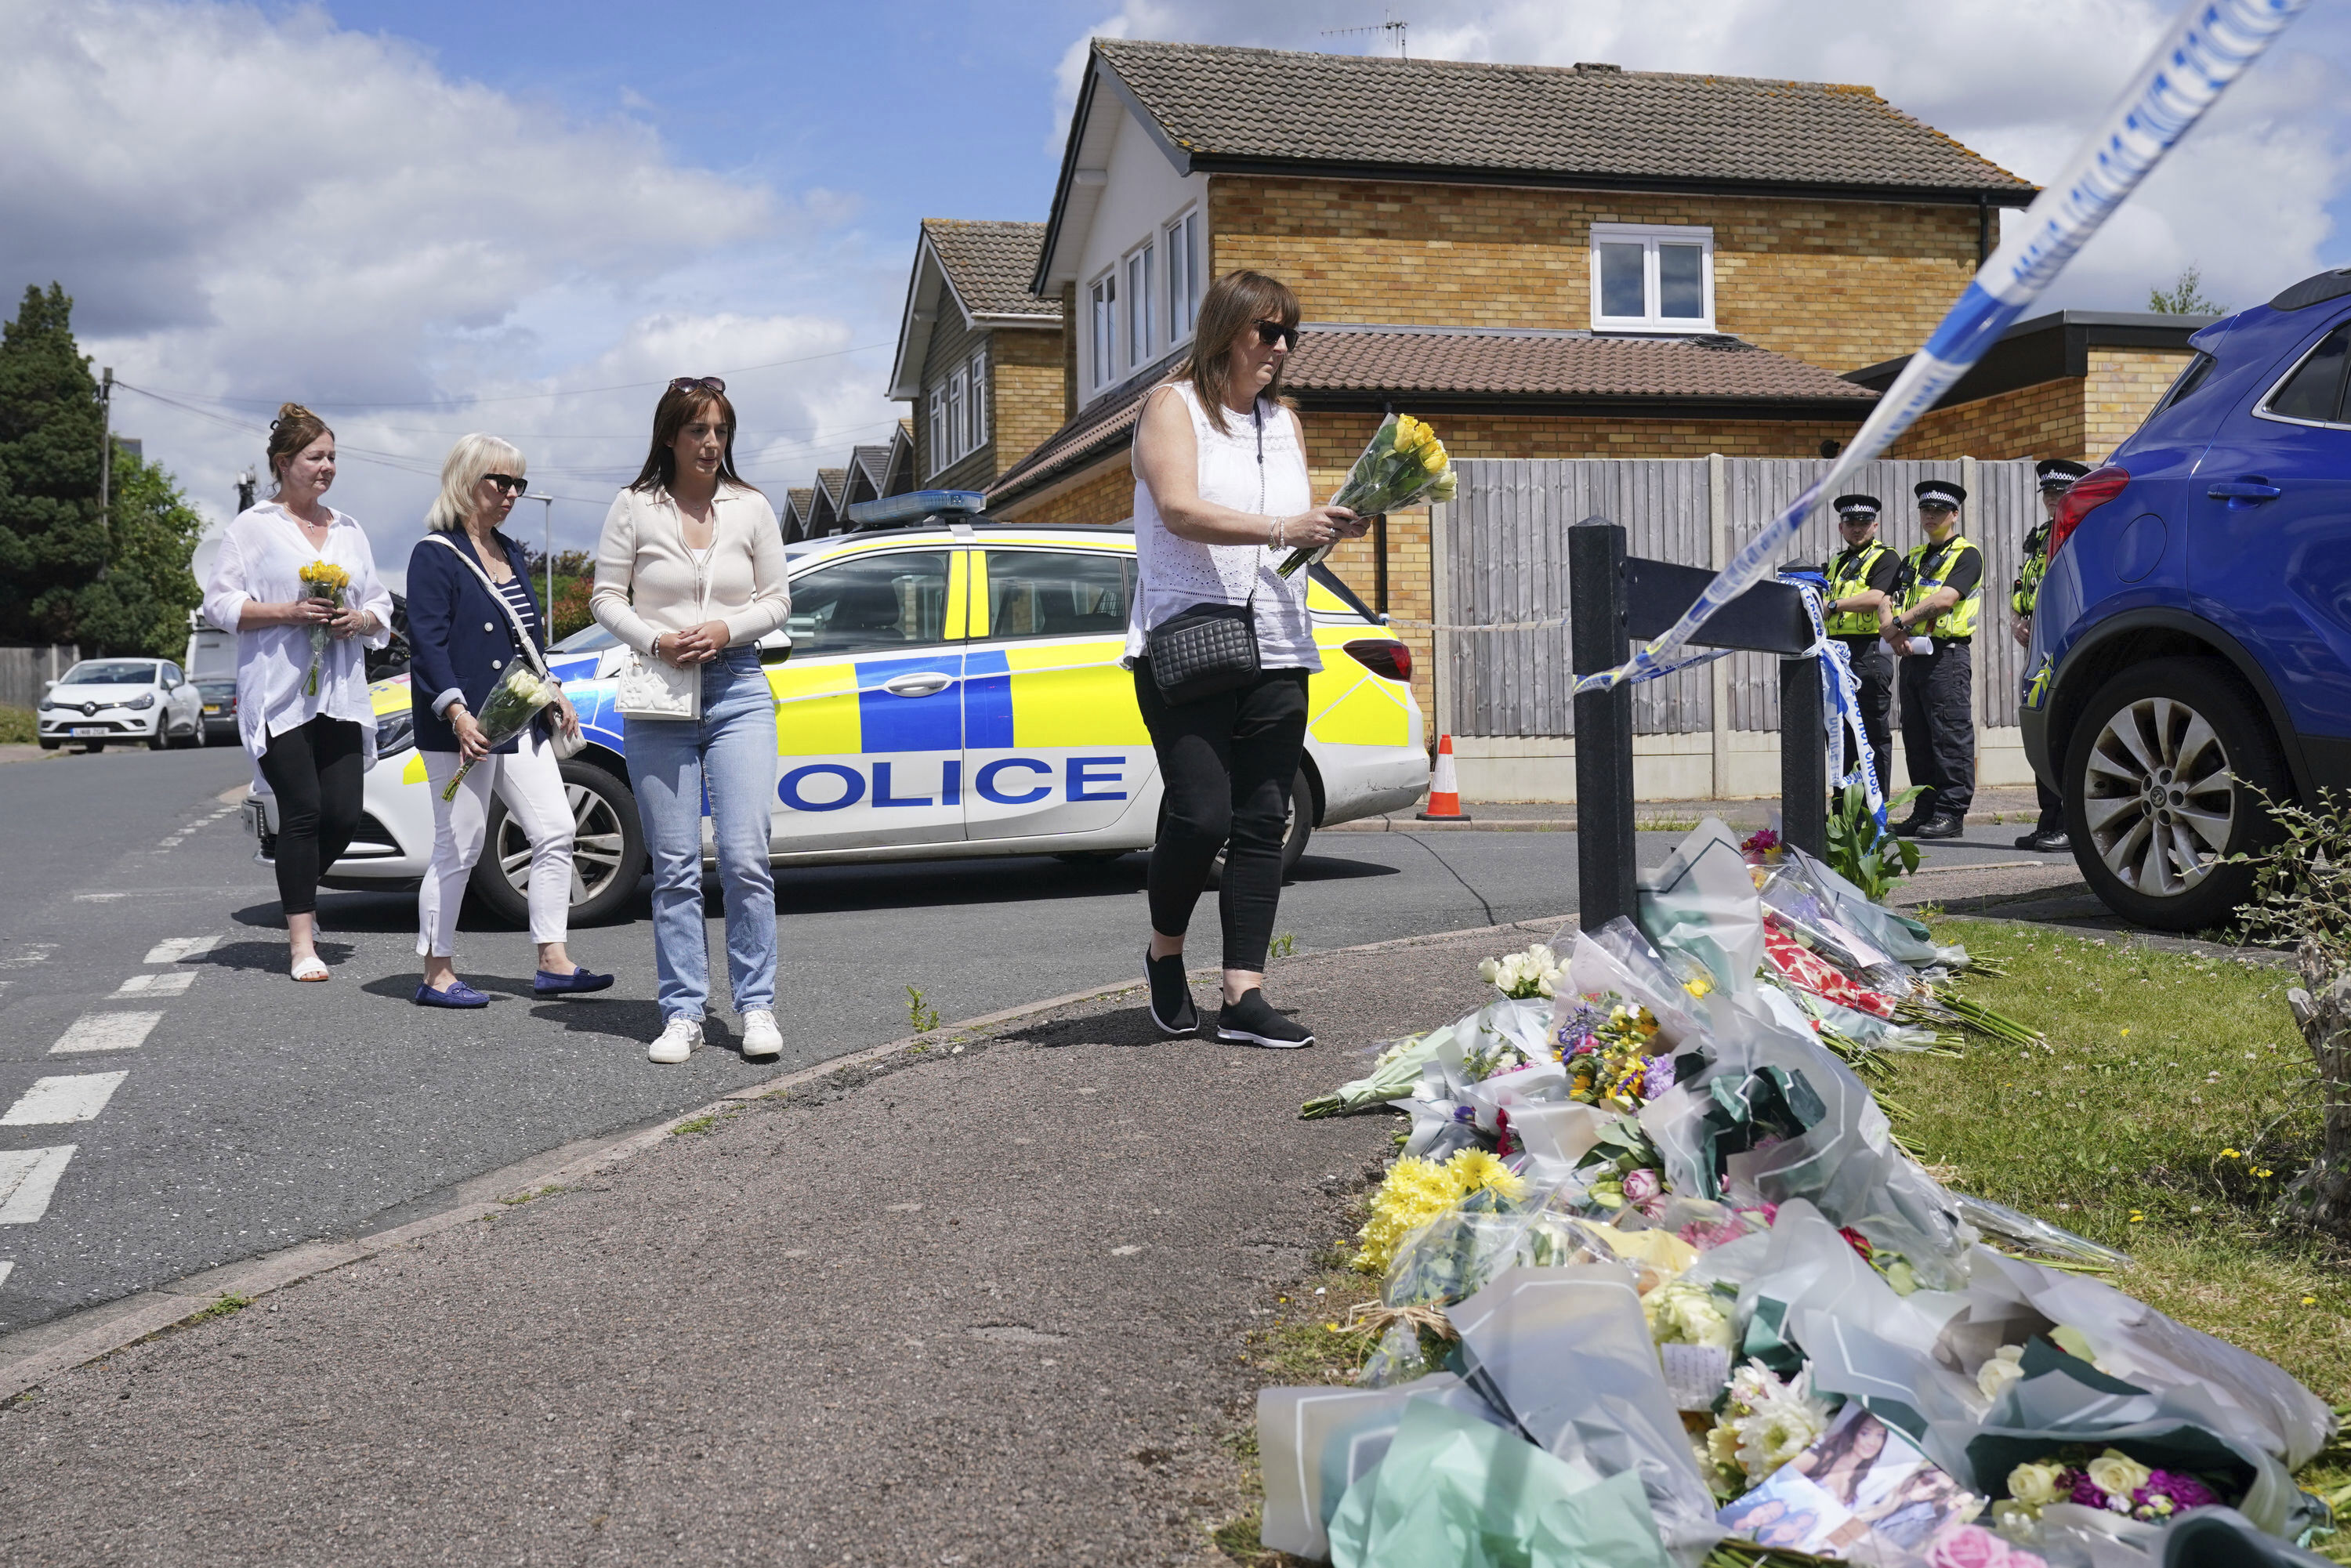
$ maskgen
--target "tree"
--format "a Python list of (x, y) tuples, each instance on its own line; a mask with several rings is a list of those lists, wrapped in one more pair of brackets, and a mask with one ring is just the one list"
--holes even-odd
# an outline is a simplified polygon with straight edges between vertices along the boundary
[(2150, 290), (2148, 308), (2151, 311), (2167, 314), (2226, 315), (2231, 308), (2204, 296), (2200, 289), (2200, 269), (2192, 264), (2184, 268), (2170, 289), (2154, 288)]
[(70, 331), (71, 300), (55, 282), (47, 292), (28, 287), (16, 320), (0, 329), (0, 641), (78, 643), (87, 651), (177, 656), (185, 643), (185, 614), (201, 598), (188, 566), (203, 523), (165, 470), (116, 447), (112, 467), (114, 513), (110, 528), (99, 500), (101, 419), (97, 386)]

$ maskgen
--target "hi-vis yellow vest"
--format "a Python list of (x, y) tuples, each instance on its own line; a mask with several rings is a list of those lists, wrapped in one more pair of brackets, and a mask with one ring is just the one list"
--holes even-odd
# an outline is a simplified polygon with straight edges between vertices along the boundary
[[(1874, 539), (1856, 556), (1841, 555), (1832, 560), (1828, 597), (1831, 603), (1868, 591), (1869, 580), (1879, 560), (1893, 553), (1882, 541)], [(1878, 613), (1873, 610), (1834, 612), (1825, 618), (1825, 632), (1832, 636), (1876, 636), (1878, 632)]]
[(2021, 616), (2031, 616), (2036, 607), (2038, 591), (2048, 567), (2047, 546), (2052, 526), (2045, 521), (2028, 535), (2023, 545), (2023, 564), (2012, 586), (2011, 601), (2012, 610)]
[[(1909, 567), (1901, 609), (1907, 613), (1941, 587), (1950, 570), (1972, 551), (1980, 558), (1980, 551), (1975, 544), (1956, 534), (1940, 548), (1939, 567), (1943, 575), (1930, 578), (1925, 574), (1924, 562), (1929, 553), (1939, 549), (1929, 541), (1914, 548), (1905, 558)], [(1951, 608), (1912, 627), (1916, 632), (1931, 638), (1947, 639), (1971, 638), (1976, 629), (1981, 597), (1980, 565), (1979, 561), (1979, 581)]]

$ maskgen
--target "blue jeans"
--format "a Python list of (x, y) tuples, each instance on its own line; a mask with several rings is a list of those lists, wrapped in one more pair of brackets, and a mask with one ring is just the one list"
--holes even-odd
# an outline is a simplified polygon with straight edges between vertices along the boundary
[(701, 718), (695, 721), (631, 720), (626, 729), (628, 760), (653, 874), (653, 911), (658, 965), (658, 1002), (664, 1019), (702, 1020), (709, 995), (708, 956), (702, 886), (701, 820), (706, 794), (724, 894), (729, 978), (737, 1014), (773, 1008), (777, 953), (775, 897), (769, 852), (778, 745), (774, 702), (755, 646), (730, 649), (704, 667)]

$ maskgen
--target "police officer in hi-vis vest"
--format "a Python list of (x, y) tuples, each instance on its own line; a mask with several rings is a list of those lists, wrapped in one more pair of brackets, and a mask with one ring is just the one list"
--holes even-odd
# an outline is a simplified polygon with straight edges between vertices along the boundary
[[(2011, 602), (2014, 614), (2011, 631), (2020, 646), (2031, 646), (2032, 621), (2039, 589), (2048, 565), (2048, 542), (2059, 502), (2088, 468), (2082, 463), (2054, 458), (2039, 461), (2034, 469), (2045, 517), (2023, 541), (2022, 568), (2011, 588)], [(2035, 780), (2040, 813), (2034, 831), (2015, 840), (2016, 848), (2045, 852), (2066, 851), (2070, 846), (2060, 793), (2036, 775)]]
[(1904, 752), (1910, 780), (1925, 789), (1912, 816), (1894, 830), (1904, 836), (1939, 839), (1960, 837), (1975, 783), (1976, 743), (1972, 710), (1972, 647), (1981, 601), (1982, 553), (1959, 532), (1959, 512), (1967, 492), (1954, 481), (1926, 480), (1913, 487), (1927, 541), (1907, 552), (1900, 603), (1886, 638), (1898, 658)]
[(1881, 788), (1890, 785), (1891, 739), (1889, 720), (1895, 663), (1881, 637), (1893, 614), (1902, 572), (1902, 558), (1877, 538), (1881, 502), (1873, 496), (1853, 494), (1837, 497), (1833, 504), (1845, 548), (1829, 563), (1825, 632), (1847, 648), (1857, 683), (1860, 716)]

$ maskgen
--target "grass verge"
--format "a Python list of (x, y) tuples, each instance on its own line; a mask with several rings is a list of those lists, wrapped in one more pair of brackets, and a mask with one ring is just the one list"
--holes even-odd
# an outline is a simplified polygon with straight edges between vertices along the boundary
[(32, 709), (0, 704), (0, 744), (27, 745), (36, 743), (38, 737), (37, 715)]

